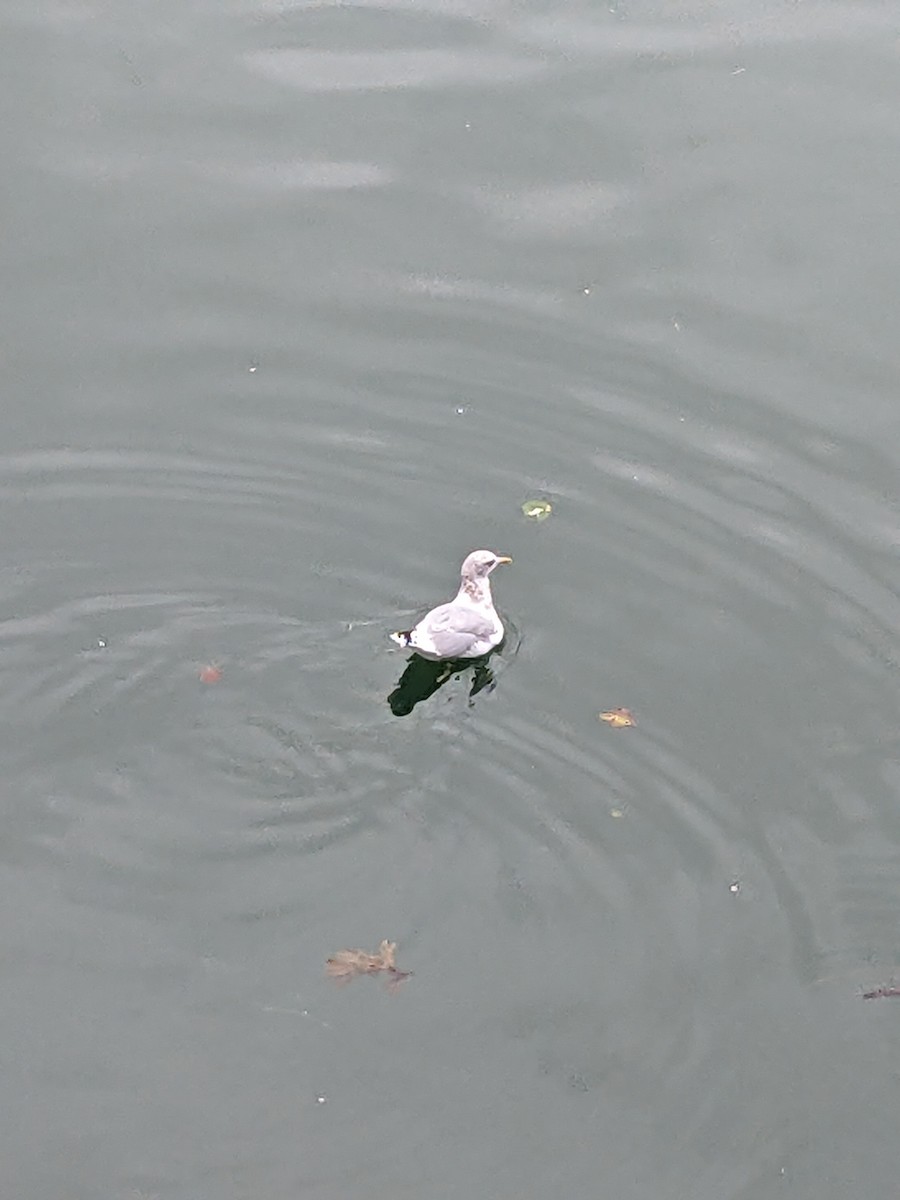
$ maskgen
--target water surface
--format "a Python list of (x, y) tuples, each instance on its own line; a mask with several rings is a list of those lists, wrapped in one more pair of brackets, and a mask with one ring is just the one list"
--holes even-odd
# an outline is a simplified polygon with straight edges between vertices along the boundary
[[(423, 4), (33, 3), (8, 13), (0, 53), (6, 188), (4, 248), (0, 744), (4, 761), (4, 1175), (10, 1196), (91, 1198), (578, 1197), (825, 1198), (889, 1193), (895, 1184), (900, 1005), (861, 996), (899, 971), (898, 461), (896, 17), (878, 2), (501, 5), (455, 0)], [(407, 662), (385, 635), (454, 591), (459, 560), (479, 545), (515, 557), (494, 588), (512, 634), (473, 703), (465, 672), (399, 718), (387, 703)], [(324, 961), (340, 948), (374, 949), (396, 939), (398, 966), (416, 973), (394, 994), (369, 977), (336, 990)], [(623, 704), (637, 715), (635, 729), (611, 730), (596, 715)], [(553, 503), (550, 520), (529, 523), (520, 505), (536, 497)]]

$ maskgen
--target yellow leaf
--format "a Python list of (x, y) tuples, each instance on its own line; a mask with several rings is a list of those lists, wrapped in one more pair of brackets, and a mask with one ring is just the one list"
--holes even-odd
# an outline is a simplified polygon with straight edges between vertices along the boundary
[(521, 508), (524, 515), (528, 518), (537, 521), (543, 521), (552, 513), (552, 506), (547, 500), (529, 500), (522, 504)]

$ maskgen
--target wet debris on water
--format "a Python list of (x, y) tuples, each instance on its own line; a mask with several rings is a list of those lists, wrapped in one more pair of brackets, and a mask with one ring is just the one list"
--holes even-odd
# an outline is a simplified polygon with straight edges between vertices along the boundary
[(357, 975), (374, 975), (382, 972), (386, 973), (388, 988), (395, 989), (413, 973), (400, 971), (395, 964), (396, 943), (383, 939), (377, 953), (372, 954), (359, 949), (347, 949), (339, 951), (329, 958), (326, 963), (326, 974), (340, 985), (346, 984)]
[(636, 719), (629, 709), (622, 707), (602, 712), (599, 715), (599, 719), (614, 728), (621, 728), (632, 727), (636, 725)]
[(201, 683), (206, 684), (214, 684), (219, 682), (222, 677), (222, 669), (213, 664), (206, 664), (200, 670), (198, 676)]
[(900, 997), (900, 986), (890, 985), (880, 986), (870, 991), (863, 993), (863, 998), (868, 1000), (885, 997)]
[(538, 522), (546, 520), (552, 514), (552, 506), (549, 501), (541, 499), (527, 500), (522, 504), (521, 509), (525, 517)]

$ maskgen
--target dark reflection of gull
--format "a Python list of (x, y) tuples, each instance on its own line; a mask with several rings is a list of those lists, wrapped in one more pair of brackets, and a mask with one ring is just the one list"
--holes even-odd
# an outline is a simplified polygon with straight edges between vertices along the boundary
[(409, 659), (397, 685), (387, 698), (392, 712), (395, 716), (409, 715), (417, 704), (429, 698), (454, 676), (459, 676), (463, 671), (472, 670), (472, 683), (469, 693), (469, 705), (473, 704), (475, 695), (486, 689), (493, 690), (496, 681), (489, 661), (493, 654), (477, 658), (436, 661), (426, 659), (414, 653)]

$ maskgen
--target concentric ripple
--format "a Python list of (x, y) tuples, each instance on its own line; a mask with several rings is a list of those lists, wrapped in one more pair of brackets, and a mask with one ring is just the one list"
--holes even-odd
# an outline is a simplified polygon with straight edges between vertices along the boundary
[[(900, 520), (895, 296), (896, 28), (886, 5), (500, 6), (476, 0), (302, 4), (58, 5), (19, 6), (1, 50), (10, 116), (0, 540), (0, 740), (5, 771), (2, 845), (11, 1145), (3, 1178), (10, 1195), (402, 1197), (567, 1195), (742, 1197), (882, 1194), (895, 1183), (896, 1009), (859, 998), (897, 974)], [(487, 669), (460, 666), (414, 703), (392, 703), (409, 664), (386, 635), (454, 591), (461, 557), (482, 545), (515, 559), (494, 586), (509, 638)], [(410, 983), (394, 996), (370, 978), (337, 992), (323, 974), (327, 954), (395, 939)], [(541, 497), (553, 506), (546, 522), (527, 521), (521, 504)], [(625, 705), (636, 725), (611, 729), (597, 714)]]

